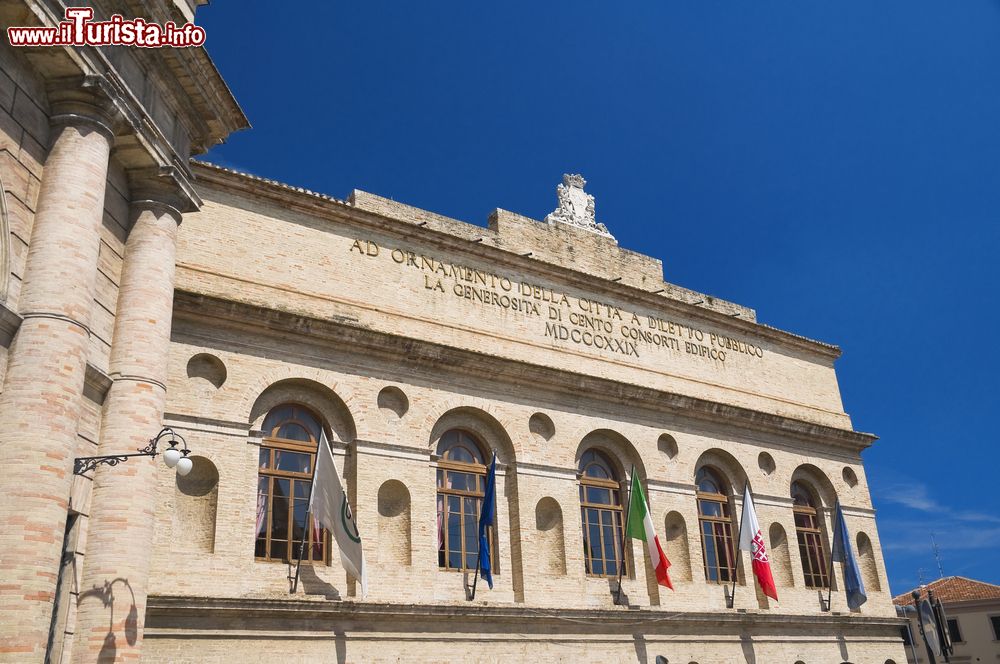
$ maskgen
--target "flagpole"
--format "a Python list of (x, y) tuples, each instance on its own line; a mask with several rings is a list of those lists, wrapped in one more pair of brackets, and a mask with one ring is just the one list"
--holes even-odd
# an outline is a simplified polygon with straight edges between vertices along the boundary
[(476, 567), (470, 600), (470, 601), (474, 601), (476, 594), (477, 584), (479, 576), (479, 572), (481, 563), (481, 549), (477, 542), (477, 558)]
[(617, 590), (614, 602), (619, 603), (621, 594), (622, 582), (626, 556), (626, 543), (628, 536), (628, 528), (631, 509), (631, 500), (632, 484), (634, 480), (635, 467), (632, 463), (628, 484), (628, 490), (627, 507), (625, 516), (621, 546), (621, 559), (619, 562), (619, 568)]
[[(315, 489), (315, 478), (319, 460), (319, 455), (320, 451), (318, 446), (323, 443), (323, 435), (317, 443), (317, 452), (314, 458), (311, 478), (309, 499), (307, 505), (307, 509), (303, 531), (302, 539), (300, 544), (293, 585), (290, 595), (296, 593), (300, 574), (300, 569), (307, 537), (311, 527), (310, 520), (313, 494)], [(294, 505), (294, 496), (291, 497)]]
[[(475, 600), (478, 579), (481, 566), (482, 553), (480, 539), (477, 532), (477, 557), (476, 568), (470, 601)], [(491, 464), (496, 455), (495, 450), (491, 450), (492, 457), (491, 458)], [(482, 515), (482, 507), (486, 506), (482, 505), (480, 512)]]
[[(830, 559), (828, 569), (828, 595), (826, 601), (826, 606), (825, 610), (830, 611), (831, 606), (833, 578), (834, 556), (833, 546), (831, 546)], [(839, 499), (835, 507), (834, 524), (834, 534), (833, 543), (835, 543), (839, 531), (838, 529), (840, 518), (839, 501)]]
[(742, 505), (738, 535), (736, 539), (736, 544), (735, 551), (740, 552), (734, 568), (732, 589), (730, 595), (728, 608), (733, 608), (735, 601), (735, 590), (737, 585), (739, 565), (742, 561), (741, 545), (742, 537), (743, 514), (747, 508), (746, 503), (746, 497), (749, 490), (749, 481), (745, 480), (745, 489), (742, 498)]

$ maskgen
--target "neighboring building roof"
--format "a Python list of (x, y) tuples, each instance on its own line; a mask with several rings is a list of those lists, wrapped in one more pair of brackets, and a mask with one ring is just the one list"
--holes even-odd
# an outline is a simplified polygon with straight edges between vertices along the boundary
[[(921, 587), (930, 589), (941, 602), (946, 604), (967, 601), (996, 600), (1000, 601), (1000, 585), (978, 581), (959, 576), (949, 576), (937, 580)], [(907, 592), (892, 598), (895, 605), (909, 605), (913, 603), (911, 592)]]

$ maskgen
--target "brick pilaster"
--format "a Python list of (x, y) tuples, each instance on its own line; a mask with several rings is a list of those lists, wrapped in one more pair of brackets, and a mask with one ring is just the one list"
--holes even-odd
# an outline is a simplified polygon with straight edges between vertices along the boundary
[[(163, 413), (173, 298), (177, 226), (182, 218), (178, 209), (157, 199), (141, 199), (132, 202), (133, 224), (126, 244), (109, 367), (113, 381), (105, 405), (100, 438), (100, 455), (140, 449), (160, 430)], [(102, 467), (96, 471), (92, 495), (87, 546), (81, 582), (73, 648), (73, 661), (137, 661), (140, 657), (156, 500), (155, 475), (161, 459), (135, 458), (117, 467)]]
[(0, 457), (4, 466), (0, 476), (0, 610), (0, 661), (37, 662), (44, 660), (65, 525), (88, 349), (108, 163), (113, 136), (109, 118), (99, 104), (78, 97), (68, 104), (53, 103), (53, 142), (46, 159), (25, 269), (19, 309), (23, 320), (9, 351), (9, 361), (0, 400)]

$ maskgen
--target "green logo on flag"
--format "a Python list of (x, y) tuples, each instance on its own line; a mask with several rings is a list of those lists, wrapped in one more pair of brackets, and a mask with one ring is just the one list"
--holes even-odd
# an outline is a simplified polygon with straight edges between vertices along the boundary
[(353, 516), (345, 493), (342, 497), (341, 514), (342, 524), (345, 532), (350, 539), (356, 543), (361, 543), (361, 538), (355, 524), (353, 522)]

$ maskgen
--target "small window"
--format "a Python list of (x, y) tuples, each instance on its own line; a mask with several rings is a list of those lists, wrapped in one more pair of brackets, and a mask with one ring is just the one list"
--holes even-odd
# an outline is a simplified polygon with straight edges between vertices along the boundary
[(911, 646), (912, 642), (910, 636), (910, 630), (908, 626), (904, 626), (900, 628), (901, 634), (902, 639), (904, 646)]
[(994, 636), (994, 640), (1000, 641), (1000, 616), (991, 616), (990, 618)]
[(960, 643), (964, 641), (961, 633), (957, 619), (948, 619), (947, 621), (949, 637), (952, 643)]

